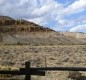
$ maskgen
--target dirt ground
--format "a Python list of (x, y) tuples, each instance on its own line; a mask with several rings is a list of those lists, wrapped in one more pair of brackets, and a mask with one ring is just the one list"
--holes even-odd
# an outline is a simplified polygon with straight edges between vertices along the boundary
[[(3, 66), (9, 66), (18, 68), (23, 67), (24, 67), (24, 63), (27, 61), (30, 61), (31, 62), (31, 66), (40, 67), (45, 67), (43, 66), (50, 67), (54, 67), (58, 66), (62, 67), (61, 66), (67, 67), (71, 66), (70, 67), (74, 66), (73, 67), (75, 66), (80, 67), (86, 67), (86, 45), (65, 45), (49, 46), (37, 46), (21, 45), (4, 45), (0, 46), (0, 65)], [(32, 78), (34, 78), (31, 80), (71, 80), (67, 78), (68, 76), (68, 71), (62, 72), (56, 71), (58, 72), (46, 72), (46, 76), (44, 77), (37, 77), (33, 76)], [(84, 75), (86, 75), (86, 73), (84, 72), (81, 73)]]

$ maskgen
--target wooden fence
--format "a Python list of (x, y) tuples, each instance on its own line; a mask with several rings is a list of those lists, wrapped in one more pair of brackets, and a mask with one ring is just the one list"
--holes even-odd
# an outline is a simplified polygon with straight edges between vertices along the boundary
[(45, 71), (86, 71), (86, 67), (41, 67), (37, 68), (33, 67), (30, 67), (30, 62), (25, 62), (25, 68), (21, 68), (18, 70), (11, 70), (13, 71), (5, 70), (0, 70), (0, 74), (5, 74), (18, 75), (25, 75), (25, 80), (31, 80), (31, 75), (45, 76)]

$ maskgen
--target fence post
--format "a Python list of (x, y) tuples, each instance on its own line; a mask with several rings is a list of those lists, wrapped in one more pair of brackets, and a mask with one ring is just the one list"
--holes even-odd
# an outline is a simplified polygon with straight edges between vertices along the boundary
[(25, 77), (25, 80), (31, 80), (30, 68), (30, 62), (25, 62), (25, 70), (29, 72), (28, 73)]

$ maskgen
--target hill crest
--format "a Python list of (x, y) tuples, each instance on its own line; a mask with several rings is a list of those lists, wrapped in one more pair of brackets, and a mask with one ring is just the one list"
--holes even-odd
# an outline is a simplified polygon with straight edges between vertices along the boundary
[(10, 17), (6, 16), (0, 16), (0, 32), (28, 32), (26, 31), (31, 32), (42, 32), (53, 31), (55, 31), (49, 28), (44, 28), (43, 26), (39, 26), (38, 24), (31, 22), (21, 19), (18, 19), (16, 20)]

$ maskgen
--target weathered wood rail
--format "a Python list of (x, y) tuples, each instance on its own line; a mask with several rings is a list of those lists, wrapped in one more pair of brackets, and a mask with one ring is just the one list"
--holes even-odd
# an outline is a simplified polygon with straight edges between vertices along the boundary
[(86, 71), (86, 67), (41, 67), (37, 68), (33, 67), (30, 67), (30, 62), (25, 62), (25, 68), (21, 68), (18, 70), (11, 70), (13, 71), (5, 70), (0, 70), (0, 74), (5, 74), (18, 75), (25, 75), (25, 80), (31, 80), (31, 75), (45, 76), (45, 71)]

